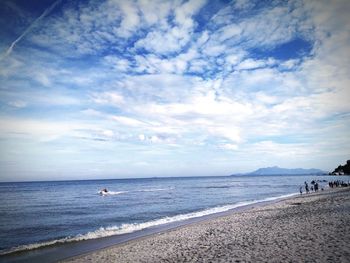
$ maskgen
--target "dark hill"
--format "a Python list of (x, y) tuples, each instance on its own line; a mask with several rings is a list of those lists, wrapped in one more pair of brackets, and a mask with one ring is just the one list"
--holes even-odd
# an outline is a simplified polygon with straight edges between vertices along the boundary
[(347, 160), (347, 163), (344, 165), (340, 165), (331, 173), (329, 174), (336, 175), (350, 175), (350, 160)]

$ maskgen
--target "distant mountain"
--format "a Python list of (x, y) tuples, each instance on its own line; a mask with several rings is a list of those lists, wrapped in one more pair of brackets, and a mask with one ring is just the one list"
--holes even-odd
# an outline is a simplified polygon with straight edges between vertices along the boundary
[(317, 169), (312, 169), (294, 168), (296, 169), (281, 168), (277, 166), (273, 166), (275, 167), (260, 168), (257, 170), (247, 174), (252, 175), (288, 175), (315, 174), (325, 174), (325, 172), (321, 170)]

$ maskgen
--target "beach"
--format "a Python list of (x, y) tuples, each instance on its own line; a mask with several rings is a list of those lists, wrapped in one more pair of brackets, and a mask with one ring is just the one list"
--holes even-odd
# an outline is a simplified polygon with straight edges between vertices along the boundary
[(307, 195), (298, 196), (267, 205), (256, 205), (246, 210), (235, 212), (231, 214), (197, 223), (187, 225), (171, 230), (148, 236), (65, 260), (64, 262), (189, 262), (350, 262), (350, 188), (341, 188), (339, 189), (330, 189)]

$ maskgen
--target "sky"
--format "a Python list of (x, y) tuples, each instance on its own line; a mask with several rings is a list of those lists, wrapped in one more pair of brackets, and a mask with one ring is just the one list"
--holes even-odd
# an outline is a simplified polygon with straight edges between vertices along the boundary
[(143, 0), (78, 0), (74, 1), (62, 0), (1, 0), (0, 8), (0, 181), (88, 179), (168, 176), (195, 176), (226, 175), (253, 171), (258, 168), (277, 165), (288, 168), (317, 168), (330, 171), (350, 158), (350, 5), (350, 1), (296, 0), (284, 1), (252, 0), (222, 1), (191, 0), (187, 1)]

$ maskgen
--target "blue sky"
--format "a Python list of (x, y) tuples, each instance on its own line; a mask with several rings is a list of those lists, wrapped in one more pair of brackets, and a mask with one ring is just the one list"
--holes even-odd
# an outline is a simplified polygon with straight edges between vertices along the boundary
[(254, 170), (260, 167), (277, 165), (290, 168), (299, 167), (331, 170), (349, 158), (350, 99), (350, 2), (346, 1), (207, 1), (203, 0), (181, 1), (146, 0), (132, 1), (112, 0), (104, 1), (2, 0), (0, 6), (0, 158), (0, 181), (19, 180), (43, 180), (172, 176), (223, 175)]

